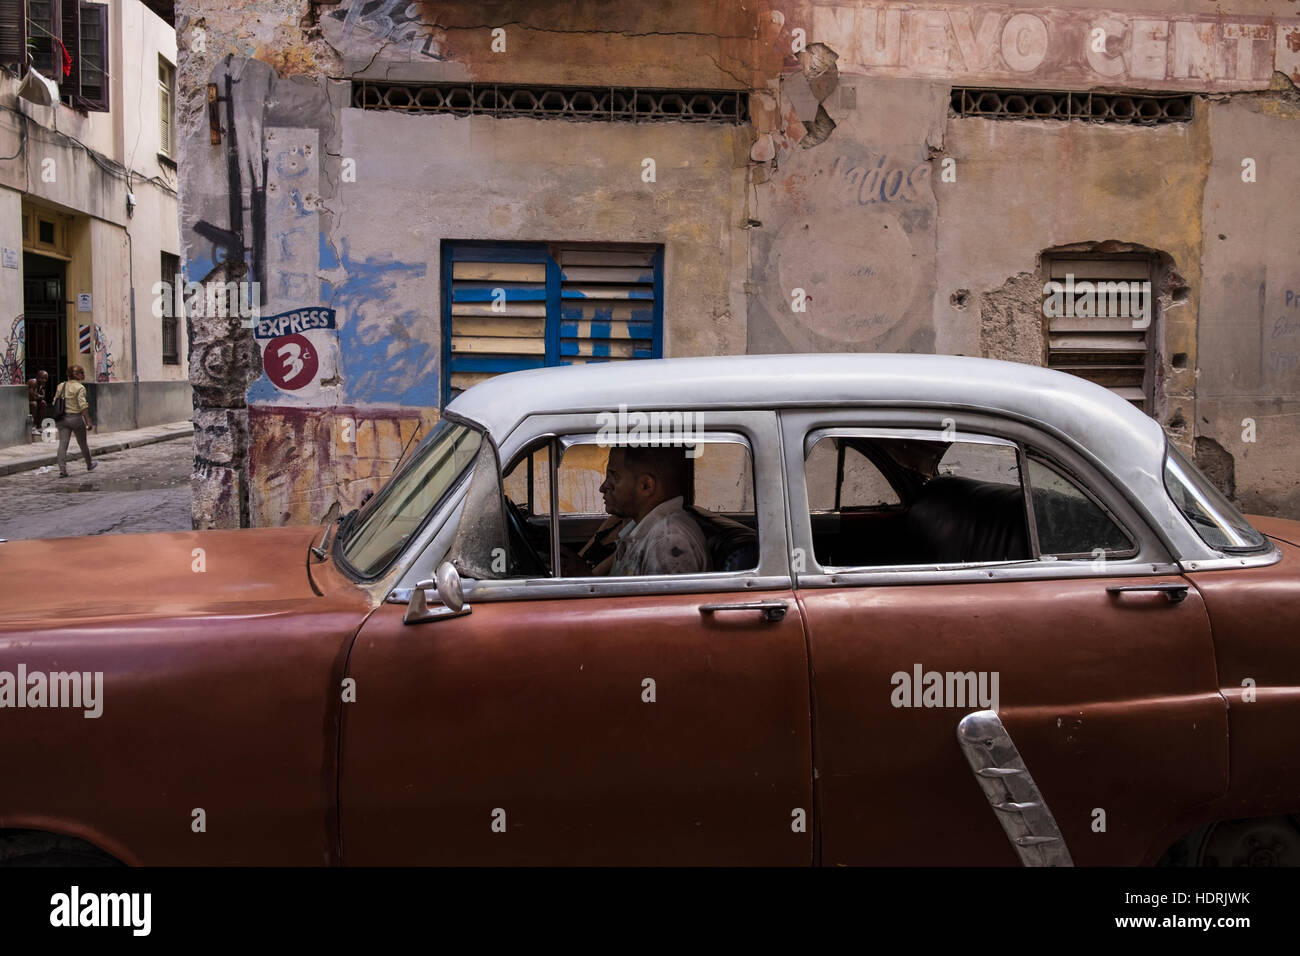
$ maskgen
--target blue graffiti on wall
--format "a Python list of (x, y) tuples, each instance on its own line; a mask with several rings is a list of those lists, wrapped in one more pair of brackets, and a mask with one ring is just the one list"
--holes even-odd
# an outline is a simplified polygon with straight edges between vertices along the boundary
[(401, 310), (396, 301), (397, 282), (405, 278), (420, 278), (426, 276), (427, 264), (396, 261), (388, 257), (368, 257), (360, 261), (350, 258), (348, 239), (340, 239), (341, 262), (322, 234), (320, 244), (320, 264), (323, 271), (343, 266), (348, 279), (337, 285), (322, 281), (321, 300), (347, 317), (340, 327), (341, 369), (348, 402), (437, 407), (439, 394), (438, 351), (434, 345), (412, 334), (413, 328), (422, 322), (436, 321), (430, 313), (417, 308)]

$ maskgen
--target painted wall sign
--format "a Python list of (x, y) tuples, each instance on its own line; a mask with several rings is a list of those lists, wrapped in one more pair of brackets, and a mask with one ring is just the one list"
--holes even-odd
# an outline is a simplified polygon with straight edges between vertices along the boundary
[(89, 324), (78, 324), (78, 351), (82, 354), (92, 354), (92, 326)]
[(1300, 37), (1300, 18), (1177, 16), (1127, 11), (1012, 7), (1004, 4), (863, 4), (815, 3), (811, 39), (827, 44), (839, 54), (837, 65), (841, 73), (952, 77), (958, 83), (975, 81), (1016, 86), (1061, 82), (1086, 86), (1124, 86), (1148, 89), (1225, 90), (1267, 88), (1275, 68), (1289, 73), (1300, 68), (1300, 52), (1289, 38)]
[(319, 367), (318, 351), (305, 336), (296, 333), (269, 340), (263, 354), (263, 363), (267, 377), (279, 388), (286, 391), (295, 391), (314, 383)]
[(77, 297), (77, 313), (90, 313), (92, 310), (92, 295), (89, 293), (80, 293)]
[(270, 339), (316, 329), (336, 329), (336, 314), (333, 308), (311, 308), (309, 309), (298, 309), (259, 319), (255, 327), (255, 337), (259, 339)]

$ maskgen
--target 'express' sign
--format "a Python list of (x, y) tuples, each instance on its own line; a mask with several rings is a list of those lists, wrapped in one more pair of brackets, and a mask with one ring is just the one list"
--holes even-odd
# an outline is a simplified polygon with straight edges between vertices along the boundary
[(258, 319), (255, 328), (255, 339), (270, 339), (317, 329), (336, 329), (335, 310), (327, 308), (313, 308), (296, 310), (276, 315)]

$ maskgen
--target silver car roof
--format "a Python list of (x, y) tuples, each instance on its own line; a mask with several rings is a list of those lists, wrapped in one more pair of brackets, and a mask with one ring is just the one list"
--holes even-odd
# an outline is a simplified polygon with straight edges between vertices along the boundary
[(500, 375), (467, 389), (446, 407), (448, 412), (485, 427), (499, 443), (530, 415), (617, 411), (620, 405), (645, 411), (720, 408), (764, 408), (857, 404), (947, 407), (1005, 415), (1042, 426), (1089, 455), (1142, 505), (1179, 558), (1205, 560), (1223, 556), (1203, 543), (1176, 509), (1163, 484), (1166, 435), (1157, 422), (1109, 390), (1073, 375), (1034, 366), (982, 358), (924, 354), (827, 353), (728, 356), (625, 361), (545, 368)]

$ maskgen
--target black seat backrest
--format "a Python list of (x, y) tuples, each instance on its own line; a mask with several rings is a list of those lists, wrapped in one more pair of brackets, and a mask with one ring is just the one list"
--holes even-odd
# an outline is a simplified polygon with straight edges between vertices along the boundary
[(733, 519), (690, 505), (685, 509), (700, 526), (705, 536), (713, 571), (740, 571), (754, 569), (758, 564), (758, 537), (756, 531)]
[(959, 476), (939, 476), (923, 486), (908, 512), (905, 525), (911, 563), (962, 563), (1027, 559), (1031, 557), (1026, 526), (1026, 515), (1021, 487), (1014, 485), (986, 482)]

